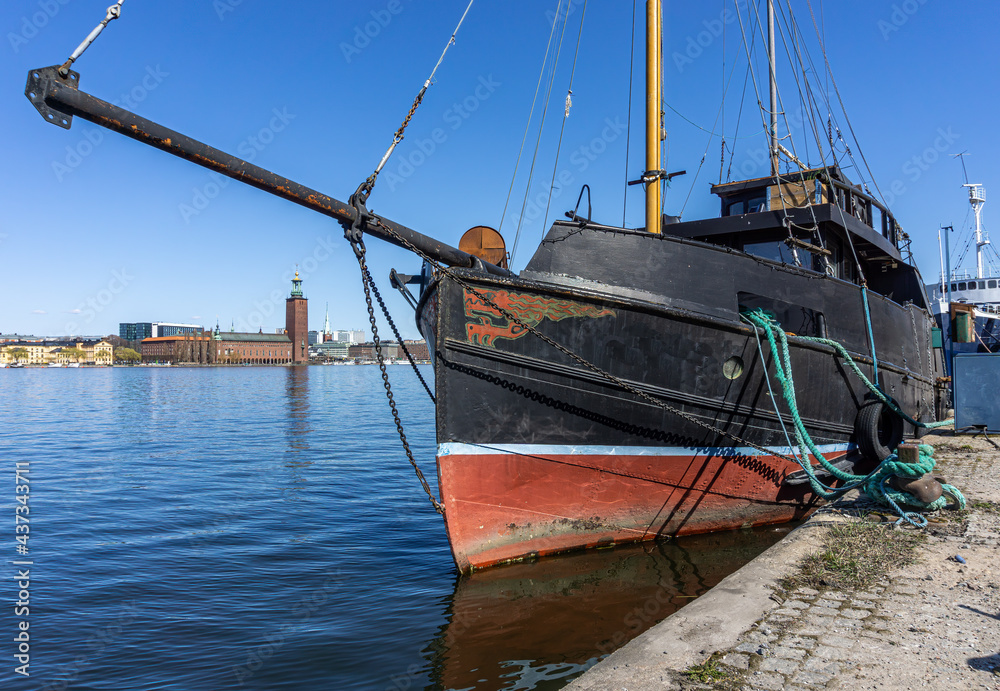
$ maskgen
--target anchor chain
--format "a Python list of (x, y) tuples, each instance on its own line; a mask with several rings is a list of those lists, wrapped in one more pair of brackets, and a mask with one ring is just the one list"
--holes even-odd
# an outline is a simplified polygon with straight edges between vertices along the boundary
[[(397, 408), (386, 368), (372, 300), (373, 291), (384, 312), (387, 312), (383, 299), (373, 281), (365, 260), (366, 250), (363, 238), (354, 239), (348, 237), (357, 256), (361, 273), (367, 308), (376, 356), (393, 419), (407, 458), (414, 470), (422, 487), (436, 511), (441, 515), (445, 515), (445, 507), (434, 495), (423, 473), (417, 464), (409, 445)], [(357, 219), (353, 226), (345, 228), (345, 236), (353, 228), (357, 228)]]
[(399, 345), (402, 349), (415, 373), (431, 400), (436, 403), (436, 399), (416, 365), (415, 361), (407, 348), (381, 295), (367, 267), (363, 269), (365, 275), (365, 279), (371, 286), (377, 301)]

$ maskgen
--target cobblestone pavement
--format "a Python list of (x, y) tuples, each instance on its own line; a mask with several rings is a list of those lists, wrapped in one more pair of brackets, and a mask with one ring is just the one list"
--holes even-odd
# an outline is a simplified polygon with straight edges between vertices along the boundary
[[(936, 447), (940, 473), (965, 492), (972, 508), (964, 520), (931, 524), (927, 540), (918, 547), (918, 562), (904, 570), (895, 570), (887, 581), (860, 593), (802, 588), (777, 599), (781, 603), (741, 637), (737, 645), (721, 655), (721, 663), (730, 673), (730, 686), (747, 689), (786, 690), (828, 688), (848, 688), (853, 690), (939, 688), (1000, 690), (1000, 515), (981, 502), (1000, 502), (1000, 454), (983, 439), (935, 435), (926, 440)], [(826, 511), (853, 514), (871, 507), (855, 495), (832, 505)]]

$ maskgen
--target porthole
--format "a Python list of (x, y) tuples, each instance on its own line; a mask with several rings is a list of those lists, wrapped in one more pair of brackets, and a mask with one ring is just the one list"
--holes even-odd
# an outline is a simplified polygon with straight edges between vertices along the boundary
[(723, 374), (727, 379), (734, 380), (740, 377), (744, 370), (744, 362), (739, 356), (733, 356), (724, 361), (722, 368)]

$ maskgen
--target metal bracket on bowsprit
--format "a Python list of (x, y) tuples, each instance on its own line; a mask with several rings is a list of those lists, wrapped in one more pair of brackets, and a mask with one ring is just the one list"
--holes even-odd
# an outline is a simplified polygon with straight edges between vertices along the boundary
[(364, 230), (373, 215), (366, 208), (366, 203), (370, 190), (367, 181), (360, 185), (356, 191), (349, 199), (349, 203), (355, 212), (354, 218), (351, 224), (343, 223), (345, 237), (350, 243), (357, 257), (361, 259), (365, 252), (363, 237)]
[(46, 121), (66, 129), (71, 129), (73, 117), (71, 113), (59, 110), (51, 106), (47, 98), (53, 90), (53, 84), (59, 84), (77, 90), (79, 85), (79, 73), (68, 69), (67, 77), (62, 77), (59, 73), (59, 65), (29, 70), (25, 94)]

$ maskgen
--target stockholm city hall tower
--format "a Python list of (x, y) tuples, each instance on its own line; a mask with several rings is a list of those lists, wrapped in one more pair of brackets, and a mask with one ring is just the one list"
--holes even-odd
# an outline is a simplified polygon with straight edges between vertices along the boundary
[(292, 364), (308, 363), (308, 314), (307, 299), (303, 295), (301, 284), (303, 284), (296, 270), (292, 283), (292, 289), (290, 295), (286, 300), (286, 332), (291, 342), (292, 348)]

